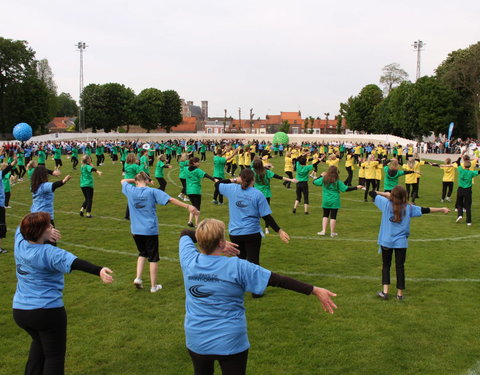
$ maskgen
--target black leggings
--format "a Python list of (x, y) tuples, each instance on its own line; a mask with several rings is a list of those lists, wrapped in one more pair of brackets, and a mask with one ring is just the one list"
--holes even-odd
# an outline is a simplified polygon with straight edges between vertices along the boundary
[(240, 235), (236, 236), (230, 234), (230, 238), (231, 242), (237, 244), (240, 252), (239, 257), (241, 259), (245, 259), (255, 264), (259, 265), (260, 256), (260, 252), (262, 237), (260, 233), (254, 233), (256, 234)]
[(371, 186), (371, 190), (374, 191), (376, 190), (376, 179), (366, 179), (365, 181), (365, 185), (366, 189), (364, 195), (364, 200), (367, 200), (368, 196), (368, 192), (369, 192)]
[(11, 192), (6, 192), (4, 193), (5, 195), (5, 207), (9, 207), (9, 203), (11, 196)]
[[(285, 171), (286, 175), (291, 179), (293, 179), (293, 172), (289, 171)], [(285, 186), (288, 188), (292, 187), (291, 186), (291, 182), (289, 181), (284, 181), (283, 184)]]
[(81, 187), (81, 189), (85, 199), (82, 205), (82, 208), (88, 213), (90, 213), (92, 208), (93, 199), (94, 189), (91, 187)]
[(332, 220), (336, 220), (338, 212), (338, 209), (324, 208), (323, 209), (323, 217), (329, 218)]
[(180, 178), (180, 179), (182, 186), (181, 194), (184, 194), (185, 196), (186, 192), (186, 179), (184, 178)]
[[(223, 203), (224, 199), (224, 197), (219, 191), (219, 184), (215, 184), (215, 187), (213, 199), (216, 201), (218, 200), (221, 203)], [(214, 178), (221, 180), (223, 180), (223, 178), (215, 177)]]
[[(451, 197), (454, 185), (454, 182), (447, 182), (443, 181), (442, 184), (442, 199), (443, 201), (446, 197), (450, 198)], [(448, 193), (447, 191), (448, 189)]]
[(157, 180), (159, 184), (159, 189), (163, 191), (165, 191), (167, 183), (165, 179), (162, 177), (157, 177)]
[(418, 184), (414, 183), (412, 184), (406, 184), (407, 198), (407, 199), (413, 201), (411, 202), (415, 202), (415, 200), (418, 194)]
[(206, 154), (207, 153), (203, 152), (201, 154), (201, 161), (206, 161)]
[(72, 157), (71, 160), (73, 164), (72, 166), (75, 170), (78, 164), (78, 158), (76, 157)]
[(240, 353), (229, 355), (201, 355), (188, 350), (194, 367), (194, 375), (214, 375), (214, 362), (218, 359), (223, 375), (242, 375), (246, 374), (246, 370), (248, 357), (248, 349), (245, 351)]
[(345, 185), (350, 186), (352, 185), (353, 174), (352, 167), (346, 167), (346, 170), (348, 174), (348, 176), (345, 181), (344, 180)]
[(25, 374), (34, 374), (63, 375), (66, 349), (67, 329), (67, 315), (64, 307), (59, 308), (26, 310), (13, 309), (13, 317), (17, 325), (28, 333), (32, 338), (28, 360), (25, 369)]
[(304, 199), (304, 204), (309, 204), (309, 195), (308, 182), (306, 181), (301, 181), (297, 183), (296, 188), (296, 200), (300, 202), (301, 202), (302, 198), (302, 194)]
[(55, 167), (59, 167), (63, 166), (62, 160), (60, 159), (54, 159), (55, 163)]
[(231, 171), (231, 175), (234, 176), (234, 174), (238, 166), (236, 165), (238, 164), (232, 164)]
[(471, 216), (472, 196), (472, 188), (463, 188), (459, 187), (457, 190), (457, 211), (458, 209), (457, 215), (459, 216), (463, 216), (463, 211), (465, 208), (467, 218), (466, 222), (471, 224), (472, 220)]
[(390, 270), (393, 253), (395, 251), (395, 263), (396, 269), (397, 289), (405, 290), (405, 279), (404, 264), (406, 260), (406, 248), (387, 248), (382, 246), (382, 260), (383, 264), (382, 271), (382, 285), (390, 285)]
[(25, 166), (21, 165), (23, 166), (19, 166), (19, 173), (18, 171), (19, 178), (23, 178), (26, 172), (26, 170)]

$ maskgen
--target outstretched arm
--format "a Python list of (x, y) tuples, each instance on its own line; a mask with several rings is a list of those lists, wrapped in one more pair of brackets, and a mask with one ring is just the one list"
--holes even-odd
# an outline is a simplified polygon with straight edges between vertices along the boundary
[(174, 198), (170, 198), (169, 201), (169, 203), (182, 208), (186, 208), (190, 213), (194, 215), (198, 215), (199, 213), (199, 211), (193, 206), (180, 201), (178, 199)]

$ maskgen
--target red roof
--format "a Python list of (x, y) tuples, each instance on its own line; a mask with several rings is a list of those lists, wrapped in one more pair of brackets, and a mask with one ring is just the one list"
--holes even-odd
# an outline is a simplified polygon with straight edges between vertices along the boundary
[(49, 127), (60, 129), (66, 129), (68, 125), (66, 123), (71, 121), (69, 117), (56, 117), (52, 119), (52, 120), (49, 124), (48, 123)]
[(197, 121), (197, 117), (184, 117), (182, 123), (170, 129), (174, 132), (188, 132), (192, 133), (196, 132)]

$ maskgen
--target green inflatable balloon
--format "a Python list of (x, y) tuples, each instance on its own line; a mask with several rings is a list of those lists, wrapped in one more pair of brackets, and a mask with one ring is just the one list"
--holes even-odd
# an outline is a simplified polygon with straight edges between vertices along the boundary
[(289, 143), (289, 138), (287, 134), (283, 132), (278, 132), (274, 134), (273, 141), (274, 144), (281, 144), (285, 145)]

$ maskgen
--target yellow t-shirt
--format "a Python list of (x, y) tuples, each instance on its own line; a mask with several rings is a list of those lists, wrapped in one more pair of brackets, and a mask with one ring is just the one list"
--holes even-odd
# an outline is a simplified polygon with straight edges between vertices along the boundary
[[(416, 161), (415, 163), (414, 170), (416, 172), (420, 172), (420, 166), (421, 166), (425, 165), (425, 161), (419, 161), (421, 162)], [(418, 179), (418, 174), (417, 177)]]
[(360, 155), (361, 147), (362, 146), (355, 146), (354, 148), (354, 152), (356, 155)]
[[(405, 183), (408, 184), (412, 184), (417, 183), (418, 178), (418, 174), (416, 173), (413, 173), (405, 175)], [(403, 168), (405, 171), (415, 171), (415, 165), (413, 169), (411, 168), (406, 164), (405, 165), (404, 163)]]
[(284, 171), (287, 172), (293, 172), (293, 166), (292, 157), (289, 157), (285, 156), (285, 164)]
[(375, 170), (376, 176), (376, 180), (382, 180), (382, 177), (383, 165), (379, 163), (376, 168), (376, 172)]
[(248, 152), (244, 152), (244, 164), (242, 165), (249, 166), (251, 165), (251, 155), (249, 150)]
[(368, 179), (376, 179), (376, 168), (379, 163), (378, 161), (368, 161), (364, 163), (365, 165), (365, 178)]
[(331, 159), (333, 160), (329, 159), (326, 162), (326, 163), (329, 167), (332, 166), (336, 166), (338, 169), (339, 161), (341, 161), (337, 158), (335, 159)]
[(354, 164), (354, 159), (352, 155), (347, 155), (345, 165), (345, 167), (352, 167)]
[(455, 180), (455, 174), (456, 168), (455, 166), (447, 167), (441, 166), (439, 167), (443, 169), (443, 177), (442, 181), (445, 182), (454, 182)]
[(240, 153), (242, 154), (238, 154), (238, 164), (241, 165), (245, 165), (244, 163), (245, 157), (245, 153)]
[(366, 163), (364, 162), (363, 162), (360, 167), (359, 172), (359, 178), (365, 178), (365, 167)]

